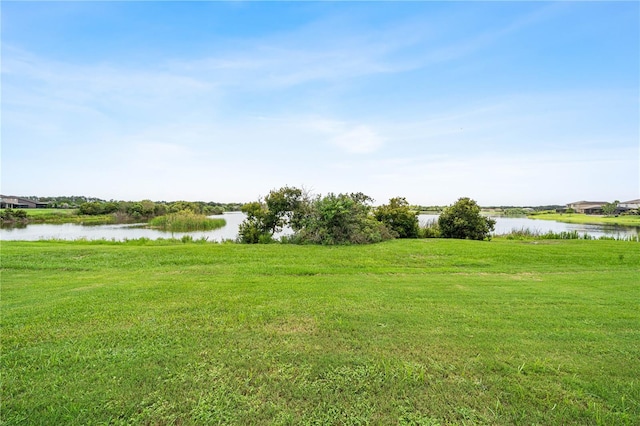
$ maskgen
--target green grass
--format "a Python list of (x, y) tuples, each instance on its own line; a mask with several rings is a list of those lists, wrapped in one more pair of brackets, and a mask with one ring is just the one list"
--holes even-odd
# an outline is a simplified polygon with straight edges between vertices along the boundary
[(493, 425), (540, 424), (590, 425), (640, 424), (640, 244), (622, 241), (510, 241), (501, 239), (485, 242), (430, 239), (393, 241), (369, 246), (331, 247), (279, 245), (185, 244), (168, 241), (92, 242), (2, 242), (1, 334), (2, 408), (0, 414), (3, 424), (289, 424), (359, 424), (402, 425), (489, 424)]
[[(72, 216), (77, 214), (77, 209), (62, 209), (44, 208), (39, 209), (12, 209), (15, 210), (24, 210), (27, 214), (28, 217), (55, 216)], [(0, 209), (1, 212), (6, 209)]]
[[(95, 216), (79, 215), (77, 209), (13, 209), (16, 210), (24, 210), (27, 214), (28, 223), (41, 223), (54, 224), (73, 223), (96, 224), (110, 224), (116, 222), (114, 215), (97, 215)], [(5, 209), (0, 209), (1, 212)]]
[(579, 214), (573, 214), (545, 213), (547, 214), (530, 215), (529, 218), (534, 219), (552, 220), (560, 222), (582, 224), (609, 225), (616, 225), (634, 227), (640, 227), (640, 216), (638, 215), (607, 216)]
[(226, 225), (226, 219), (215, 219), (209, 218), (205, 215), (195, 214), (190, 212), (184, 211), (183, 212), (175, 213), (161, 216), (153, 218), (149, 223), (151, 227), (157, 227), (167, 231), (176, 232), (187, 232), (194, 231), (213, 230), (221, 228)]

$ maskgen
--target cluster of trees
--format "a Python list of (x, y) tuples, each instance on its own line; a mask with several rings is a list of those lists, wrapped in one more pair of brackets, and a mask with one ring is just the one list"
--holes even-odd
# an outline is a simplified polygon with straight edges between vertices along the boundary
[(36, 200), (39, 202), (46, 202), (50, 208), (76, 208), (83, 203), (97, 201), (105, 201), (98, 198), (93, 197), (79, 196), (72, 195), (70, 196), (42, 197), (34, 196), (30, 196), (20, 197), (32, 200)]
[(264, 199), (245, 204), (241, 210), (248, 216), (239, 228), (239, 240), (244, 243), (267, 243), (273, 241), (274, 235), (287, 227), (294, 233), (282, 240), (289, 242), (303, 244), (357, 244), (372, 243), (395, 238), (442, 237), (447, 238), (464, 238), (482, 240), (490, 237), (490, 232), (494, 229), (495, 221), (481, 216), (479, 206), (470, 198), (461, 198), (452, 206), (445, 208), (436, 224), (426, 228), (420, 228), (417, 211), (411, 207), (405, 198), (400, 197), (392, 198), (388, 204), (374, 207), (372, 198), (362, 193), (338, 194), (331, 193), (325, 196), (314, 196), (298, 188), (288, 186), (270, 192)]
[[(178, 201), (153, 201), (147, 200), (131, 202), (127, 201), (106, 200), (94, 197), (80, 196), (60, 196), (50, 197), (28, 196), (21, 196), (20, 198), (35, 200), (42, 203), (48, 203), (48, 207), (52, 208), (71, 209), (81, 209), (80, 214), (96, 215), (130, 211), (141, 213), (144, 209), (148, 210), (149, 202), (158, 205), (162, 205), (169, 210), (174, 205), (178, 205), (182, 203), (187, 205), (187, 210), (203, 214), (215, 214), (222, 213), (226, 211), (239, 211), (243, 203), (230, 203), (208, 202), (198, 201), (194, 202)], [(140, 206), (130, 207), (131, 204), (141, 204), (142, 208)]]
[(129, 217), (138, 220), (147, 219), (168, 214), (184, 211), (196, 214), (210, 215), (217, 214), (221, 214), (229, 207), (239, 209), (241, 204), (229, 205), (215, 203), (179, 201), (175, 202), (156, 202), (149, 200), (145, 200), (133, 202), (127, 201), (111, 201), (95, 200), (81, 203), (78, 208), (78, 213), (82, 215), (95, 215), (114, 214)]

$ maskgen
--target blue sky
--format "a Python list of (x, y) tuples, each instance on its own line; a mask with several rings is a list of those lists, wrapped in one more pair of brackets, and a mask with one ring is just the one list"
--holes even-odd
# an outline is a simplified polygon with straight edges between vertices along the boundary
[(640, 197), (640, 23), (639, 2), (43, 2), (5, 2), (1, 4), (2, 22), (2, 193), (20, 195), (84, 195), (110, 199), (249, 201), (285, 185), (304, 187), (316, 193), (364, 192), (382, 203), (397, 195), (419, 205), (448, 204), (465, 195), (484, 205), (525, 205), (562, 204), (579, 200), (625, 200)]

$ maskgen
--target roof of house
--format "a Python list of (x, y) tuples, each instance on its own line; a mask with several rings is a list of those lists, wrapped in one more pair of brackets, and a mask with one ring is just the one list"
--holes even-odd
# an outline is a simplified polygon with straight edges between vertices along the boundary
[(0, 195), (0, 200), (5, 203), (16, 204), (32, 203), (35, 204), (47, 204), (36, 201), (24, 198), (22, 198), (14, 196), (8, 196)]
[[(583, 209), (590, 208), (597, 208), (609, 203), (610, 202), (604, 201), (586, 201), (581, 201), (573, 202), (566, 205), (569, 206), (578, 206)], [(629, 204), (640, 204), (640, 199), (636, 199), (634, 200), (625, 201), (617, 203), (620, 205)]]
[(607, 203), (606, 201), (586, 201), (582, 200), (584, 201), (579, 201), (570, 203), (567, 205), (589, 205), (600, 206)]

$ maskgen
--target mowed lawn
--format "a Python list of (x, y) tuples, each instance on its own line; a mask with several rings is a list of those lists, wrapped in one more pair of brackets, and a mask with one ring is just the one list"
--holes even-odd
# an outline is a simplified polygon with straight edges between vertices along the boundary
[(1, 248), (1, 416), (2, 424), (148, 424), (329, 425), (566, 424), (640, 425), (640, 243), (617, 241), (467, 241), (435, 240), (393, 241), (369, 246), (328, 247), (283, 245), (185, 244), (174, 242), (3, 242)]

